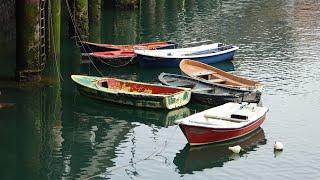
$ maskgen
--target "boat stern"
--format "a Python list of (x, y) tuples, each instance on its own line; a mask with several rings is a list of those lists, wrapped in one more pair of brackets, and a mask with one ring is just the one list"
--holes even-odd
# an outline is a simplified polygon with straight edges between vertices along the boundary
[(189, 89), (185, 89), (185, 90), (175, 94), (171, 96), (167, 96), (164, 100), (165, 101), (164, 104), (166, 105), (167, 109), (172, 109), (180, 107), (185, 105), (190, 101), (191, 97), (191, 90)]

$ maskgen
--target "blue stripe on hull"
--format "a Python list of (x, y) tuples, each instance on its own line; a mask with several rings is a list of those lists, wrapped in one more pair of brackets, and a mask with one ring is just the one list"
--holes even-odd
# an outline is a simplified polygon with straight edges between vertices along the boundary
[[(138, 60), (140, 67), (178, 67), (181, 60), (182, 59), (174, 58), (163, 58), (140, 55), (137, 55)], [(225, 61), (233, 59), (233, 57), (235, 53), (235, 51), (234, 51), (214, 56), (192, 59), (203, 63), (210, 64)]]

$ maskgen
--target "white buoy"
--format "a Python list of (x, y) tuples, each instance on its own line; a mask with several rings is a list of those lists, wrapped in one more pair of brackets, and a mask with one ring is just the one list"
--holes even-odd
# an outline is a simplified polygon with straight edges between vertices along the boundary
[(229, 147), (227, 148), (233, 152), (234, 153), (238, 153), (236, 154), (240, 153), (241, 149), (242, 149), (240, 145), (238, 145), (236, 146)]
[(276, 141), (274, 145), (274, 150), (281, 151), (283, 150), (283, 144), (280, 142)]

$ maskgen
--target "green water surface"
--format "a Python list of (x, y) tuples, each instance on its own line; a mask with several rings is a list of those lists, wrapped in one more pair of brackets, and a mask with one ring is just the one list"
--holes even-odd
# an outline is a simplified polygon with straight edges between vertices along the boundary
[[(92, 25), (90, 38), (104, 43), (126, 44), (162, 40), (175, 40), (183, 45), (195, 41), (210, 40), (240, 46), (234, 60), (214, 65), (224, 70), (261, 81), (265, 86), (261, 103), (270, 109), (262, 128), (246, 137), (227, 143), (193, 148), (188, 146), (185, 137), (173, 121), (177, 119), (208, 108), (199, 104), (194, 104), (174, 110), (156, 110), (139, 108), (96, 101), (80, 95), (70, 78), (71, 74), (79, 74), (101, 75), (141, 81), (158, 83), (157, 76), (160, 72), (180, 73), (178, 68), (144, 69), (134, 66), (115, 68), (80, 64), (80, 52), (74, 41), (69, 38), (67, 13), (63, 4), (61, 38), (61, 82), (57, 84), (48, 82), (37, 85), (18, 84), (11, 82), (0, 82), (0, 103), (12, 103), (13, 106), (0, 110), (0, 179), (173, 179), (318, 179), (320, 175), (320, 147), (319, 141), (320, 87), (320, 20), (320, 2), (312, 0), (260, 0), (142, 0), (140, 10), (121, 11), (103, 10), (101, 24)], [(0, 50), (2, 70), (12, 74), (15, 60), (15, 50), (12, 45)], [(226, 148), (239, 143), (246, 151), (239, 155), (230, 153)], [(281, 141), (284, 145), (284, 152), (273, 152), (274, 141)], [(11, 63), (3, 63), (9, 59)]]

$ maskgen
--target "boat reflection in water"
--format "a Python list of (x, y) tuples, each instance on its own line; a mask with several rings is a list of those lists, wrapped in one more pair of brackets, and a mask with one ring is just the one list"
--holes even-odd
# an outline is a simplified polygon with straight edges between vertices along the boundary
[(240, 145), (244, 149), (246, 153), (253, 151), (260, 145), (266, 144), (267, 140), (266, 141), (264, 132), (262, 128), (258, 128), (257, 130), (241, 138), (226, 142), (222, 143), (215, 144), (203, 146), (198, 146), (192, 147), (188, 144), (178, 153), (176, 155), (173, 162), (177, 167), (180, 174), (186, 174), (193, 173), (193, 171), (200, 171), (207, 168), (218, 167), (222, 167), (225, 162), (231, 161), (239, 158), (244, 154), (235, 154), (227, 148), (231, 146)]
[[(98, 101), (96, 100), (92, 100), (86, 97), (81, 96), (77, 96), (75, 100), (76, 100), (76, 104), (82, 104), (77, 108), (76, 113), (93, 114), (97, 116), (111, 117), (117, 119), (125, 120), (129, 122), (137, 122), (142, 123), (146, 125), (154, 125), (162, 127), (167, 127), (173, 125), (175, 120), (179, 119), (184, 118), (190, 115), (192, 113), (188, 107), (183, 107), (176, 109), (171, 110), (161, 109), (142, 108), (127, 106), (120, 105), (111, 103)], [(88, 104), (88, 106), (83, 106), (84, 104)]]
[[(185, 107), (173, 110), (168, 110), (141, 108), (120, 105), (93, 100), (89, 98), (81, 96), (75, 96), (73, 105), (70, 107), (72, 115), (70, 117), (71, 121), (66, 121), (62, 129), (64, 138), (63, 147), (67, 152), (63, 155), (65, 169), (64, 176), (67, 178), (75, 179), (75, 177), (81, 179), (87, 179), (101, 173), (105, 173), (105, 170), (117, 166), (114, 162), (122, 153), (119, 149), (119, 147), (126, 147), (127, 142), (134, 142), (134, 130), (136, 126), (139, 126), (139, 123), (156, 128), (155, 126), (164, 127), (172, 125), (175, 120), (190, 115), (190, 110)], [(78, 151), (87, 152), (84, 156), (83, 153), (77, 153)], [(136, 150), (133, 148), (132, 153)]]

